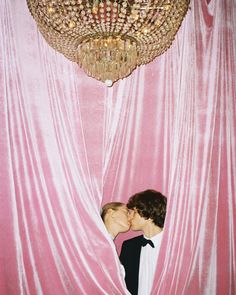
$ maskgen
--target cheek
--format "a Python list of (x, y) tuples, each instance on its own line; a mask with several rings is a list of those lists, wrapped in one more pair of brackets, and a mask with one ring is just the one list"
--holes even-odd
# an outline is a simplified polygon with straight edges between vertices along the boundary
[(132, 225), (138, 225), (139, 223), (139, 219), (134, 216), (134, 219), (133, 217), (131, 221)]
[(120, 221), (122, 224), (126, 224), (127, 225), (128, 224), (128, 220), (127, 216), (123, 216), (125, 215), (121, 216), (120, 217)]
[(135, 215), (131, 222), (132, 226), (135, 227), (141, 227), (145, 224), (145, 220), (142, 218), (136, 215), (136, 217)]
[(129, 212), (128, 215), (128, 219), (130, 220), (134, 218), (134, 212)]
[(120, 225), (121, 225), (123, 229), (128, 230), (130, 227), (130, 225), (127, 218), (126, 217), (122, 217), (124, 218), (120, 219)]
[(128, 219), (124, 216), (120, 217), (120, 219), (122, 222), (126, 222), (127, 220)]

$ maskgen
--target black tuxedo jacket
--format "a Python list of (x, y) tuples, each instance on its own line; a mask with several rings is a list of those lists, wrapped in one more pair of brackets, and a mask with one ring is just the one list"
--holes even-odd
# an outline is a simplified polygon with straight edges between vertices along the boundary
[(143, 235), (141, 235), (125, 241), (123, 242), (120, 255), (120, 260), (125, 269), (125, 280), (127, 288), (132, 295), (137, 295), (138, 293), (138, 286), (139, 272), (140, 254), (142, 245), (141, 244)]

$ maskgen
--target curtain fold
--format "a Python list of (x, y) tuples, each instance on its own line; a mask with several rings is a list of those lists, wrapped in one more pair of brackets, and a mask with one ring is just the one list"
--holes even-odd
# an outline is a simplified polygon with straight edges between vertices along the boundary
[(117, 82), (111, 89), (89, 77), (76, 65), (49, 47), (38, 31), (25, 2), (3, 0), (0, 6), (1, 19), (0, 40), (0, 168), (0, 294), (70, 294), (95, 295), (128, 294), (121, 272), (118, 256), (121, 242), (136, 233), (121, 234), (113, 244), (100, 217), (101, 204), (111, 201), (127, 201), (132, 194), (148, 188), (159, 190), (168, 197), (168, 208), (163, 242), (160, 252), (152, 295), (195, 294), (236, 294), (235, 276), (236, 186), (236, 96), (235, 92), (236, 24), (236, 3), (232, 0), (192, 1), (187, 15), (170, 49), (151, 63), (138, 68), (127, 78)]

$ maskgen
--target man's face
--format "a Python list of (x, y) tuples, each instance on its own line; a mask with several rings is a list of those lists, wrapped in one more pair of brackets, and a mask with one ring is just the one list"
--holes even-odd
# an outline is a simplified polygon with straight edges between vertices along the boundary
[(124, 232), (128, 231), (130, 227), (130, 223), (128, 219), (128, 208), (126, 206), (122, 206), (113, 212), (115, 220), (117, 225), (119, 225), (120, 231), (120, 232)]
[(148, 222), (148, 220), (141, 216), (140, 215), (138, 212), (136, 208), (132, 209), (129, 209), (129, 220), (131, 224), (131, 229), (135, 231), (143, 230), (147, 224)]

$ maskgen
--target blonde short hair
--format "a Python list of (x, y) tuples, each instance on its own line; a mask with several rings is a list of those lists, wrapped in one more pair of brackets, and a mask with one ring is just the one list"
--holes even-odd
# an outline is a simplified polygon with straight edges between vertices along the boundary
[(104, 220), (106, 215), (109, 209), (111, 209), (117, 211), (120, 207), (125, 206), (127, 205), (121, 202), (111, 202), (106, 204), (102, 207), (101, 213), (101, 217), (104, 222)]

